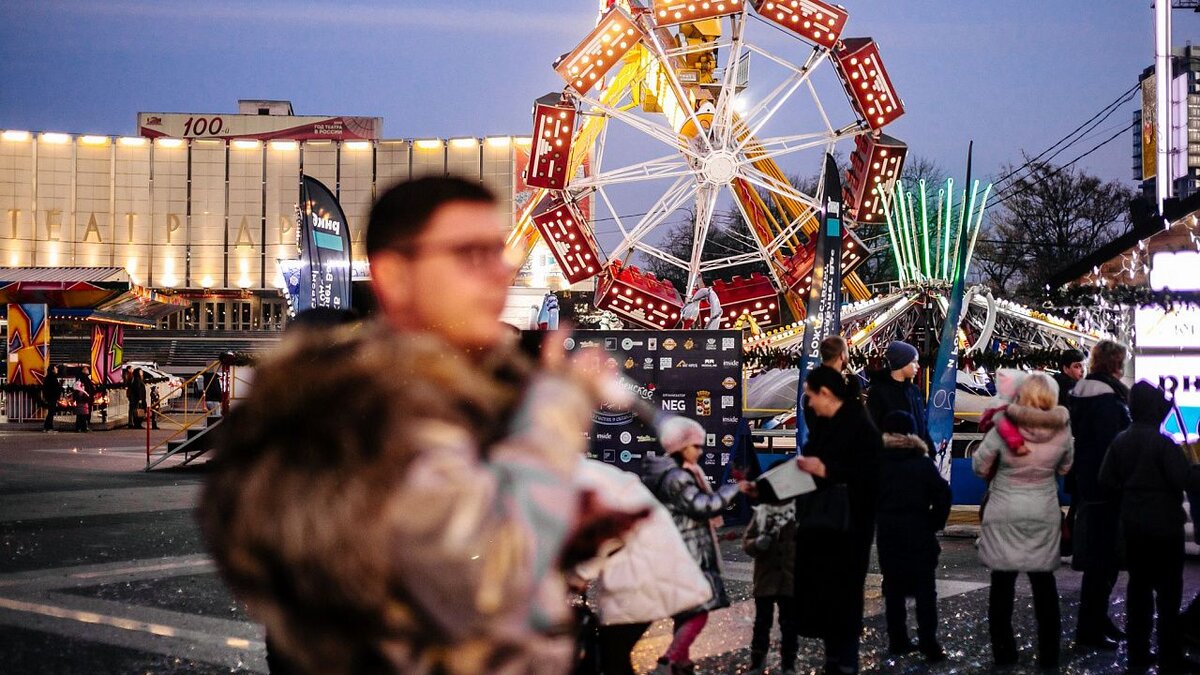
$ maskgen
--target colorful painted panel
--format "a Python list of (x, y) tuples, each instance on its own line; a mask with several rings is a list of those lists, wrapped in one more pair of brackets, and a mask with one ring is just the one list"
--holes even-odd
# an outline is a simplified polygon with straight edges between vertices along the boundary
[(7, 382), (11, 384), (28, 385), (40, 385), (45, 375), (49, 361), (50, 333), (48, 311), (48, 306), (44, 304), (7, 304), (8, 342)]
[(104, 324), (93, 325), (90, 355), (91, 375), (94, 382), (98, 384), (108, 384), (122, 381), (120, 370), (123, 363), (123, 327), (118, 325)]

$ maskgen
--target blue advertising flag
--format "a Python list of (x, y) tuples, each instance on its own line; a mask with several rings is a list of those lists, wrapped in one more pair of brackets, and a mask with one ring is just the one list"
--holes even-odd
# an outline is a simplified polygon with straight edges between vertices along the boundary
[(300, 276), (298, 294), (292, 308), (297, 313), (316, 307), (349, 309), (351, 300), (351, 240), (346, 217), (336, 198), (326, 186), (316, 179), (306, 175), (301, 175), (297, 234), (300, 251)]
[(838, 168), (832, 156), (827, 153), (824, 171), (824, 208), (817, 235), (811, 283), (805, 307), (806, 311), (800, 361), (798, 365), (799, 375), (797, 397), (796, 432), (796, 446), (798, 452), (807, 440), (807, 426), (804, 419), (803, 385), (808, 373), (820, 363), (819, 344), (825, 337), (841, 332), (840, 313), (842, 301), (842, 277), (841, 266), (844, 225), (842, 219), (842, 187)]
[[(950, 480), (955, 398), (959, 355), (958, 342), (958, 327), (961, 317), (965, 291), (966, 267), (970, 245), (968, 233), (972, 207), (964, 197), (962, 207), (963, 213), (959, 223), (960, 232), (955, 258), (954, 276), (944, 324), (941, 331), (927, 408), (927, 420), (930, 437), (934, 445), (931, 449), (932, 456), (943, 478)], [(969, 146), (966, 184), (967, 190), (971, 190), (971, 158), (972, 142)]]

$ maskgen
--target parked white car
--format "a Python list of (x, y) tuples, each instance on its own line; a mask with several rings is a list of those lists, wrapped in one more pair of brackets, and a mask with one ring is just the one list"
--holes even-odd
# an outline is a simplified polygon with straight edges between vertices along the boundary
[[(183, 392), (182, 383), (182, 378), (164, 371), (159, 368), (157, 363), (141, 361), (130, 361), (121, 365), (142, 371), (147, 387), (153, 387), (157, 390), (160, 401), (164, 403), (169, 400), (182, 396)], [(148, 398), (150, 394), (149, 388), (147, 394)]]

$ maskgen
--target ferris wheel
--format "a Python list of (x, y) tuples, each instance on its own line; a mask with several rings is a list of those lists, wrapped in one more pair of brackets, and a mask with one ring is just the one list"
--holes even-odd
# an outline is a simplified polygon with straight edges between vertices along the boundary
[[(842, 37), (850, 15), (842, 7), (817, 0), (651, 0), (649, 7), (632, 0), (603, 0), (596, 27), (553, 65), (567, 86), (535, 101), (533, 139), (525, 181), (535, 192), (519, 215), (508, 245), (529, 252), (540, 236), (548, 245), (569, 283), (596, 277), (595, 305), (644, 328), (674, 328), (685, 304), (706, 279), (720, 300), (722, 328), (750, 320), (760, 326), (778, 323), (783, 302), (800, 318), (811, 277), (821, 195), (788, 177), (783, 166), (791, 165), (794, 175), (821, 169), (823, 154), (852, 143), (843, 196), (846, 222), (883, 221), (883, 201), (900, 172), (908, 148), (881, 130), (905, 112), (872, 39)], [(846, 290), (856, 300), (870, 295), (853, 270), (870, 253), (849, 227), (842, 260)], [(708, 245), (720, 218), (738, 214), (749, 225), (745, 246), (733, 248)], [(651, 259), (686, 272), (686, 288), (679, 288), (636, 266)], [(769, 273), (724, 278), (732, 267), (763, 262)], [(664, 239), (690, 233), (690, 245)]]

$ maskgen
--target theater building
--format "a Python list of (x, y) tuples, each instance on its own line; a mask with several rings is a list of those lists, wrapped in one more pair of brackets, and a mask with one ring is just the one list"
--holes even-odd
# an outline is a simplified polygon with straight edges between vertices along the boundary
[[(47, 131), (0, 130), (0, 267), (121, 267), (140, 286), (173, 293), (190, 301), (187, 309), (160, 321), (161, 328), (213, 331), (278, 330), (285, 323), (286, 307), (278, 261), (297, 258), (296, 209), (300, 173), (319, 179), (337, 196), (348, 218), (356, 279), (367, 277), (363, 236), (372, 199), (395, 182), (420, 176), (454, 174), (481, 181), (500, 195), (503, 211), (510, 218), (528, 196), (520, 177), (528, 158), (528, 137), (383, 139), (381, 117), (296, 116), (289, 101), (242, 100), (236, 114), (139, 112), (136, 136), (77, 135)], [(555, 272), (541, 267), (552, 257), (535, 253), (517, 285), (544, 284)]]

